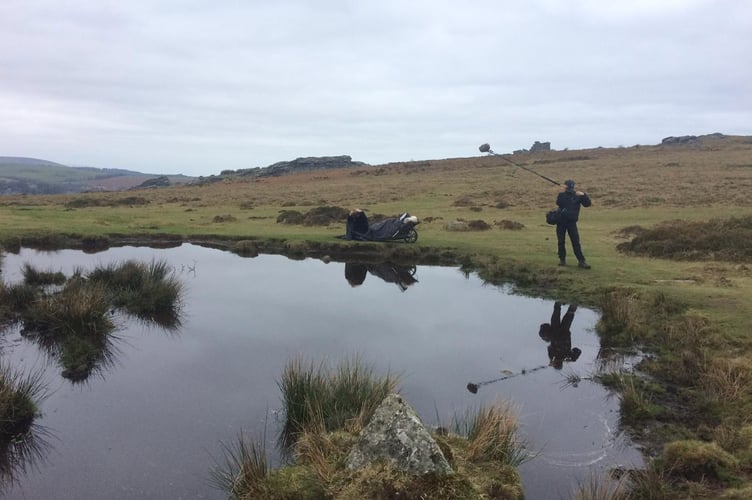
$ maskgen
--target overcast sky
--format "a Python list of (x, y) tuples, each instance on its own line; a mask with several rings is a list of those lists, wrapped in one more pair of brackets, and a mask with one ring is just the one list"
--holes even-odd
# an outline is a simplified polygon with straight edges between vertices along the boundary
[(484, 141), (500, 154), (531, 146), (534, 141), (550, 141), (553, 149), (661, 143), (662, 137), (714, 133), (752, 135), (752, 2), (745, 0), (477, 0), (471, 1), (185, 0), (0, 0), (0, 156), (30, 156), (70, 165), (129, 169), (150, 173), (216, 174), (222, 170), (256, 167), (304, 156), (350, 155), (354, 160), (370, 163), (474, 156)]

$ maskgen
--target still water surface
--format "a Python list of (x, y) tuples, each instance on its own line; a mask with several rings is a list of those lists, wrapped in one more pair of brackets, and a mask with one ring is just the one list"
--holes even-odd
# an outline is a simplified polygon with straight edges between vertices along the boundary
[[(301, 353), (314, 362), (326, 358), (334, 362), (358, 354), (382, 374), (388, 370), (401, 374), (401, 392), (429, 425), (444, 424), (480, 404), (506, 400), (517, 405), (523, 437), (537, 457), (520, 467), (527, 499), (567, 498), (578, 483), (613, 466), (641, 466), (641, 456), (617, 430), (618, 400), (587, 378), (597, 369), (599, 345), (594, 329), (596, 313), (579, 307), (572, 323), (572, 345), (583, 352), (575, 362), (565, 361), (561, 371), (549, 366), (548, 344), (538, 334), (540, 325), (551, 321), (554, 301), (518, 296), (449, 267), (420, 266), (403, 270), (398, 281), (388, 267), (360, 268), (341, 263), (263, 255), (252, 259), (191, 244), (169, 249), (122, 247), (91, 255), (78, 251), (38, 252), (26, 249), (4, 257), (2, 275), (7, 284), (21, 280), (20, 267), (27, 262), (42, 270), (62, 271), (69, 276), (76, 267), (85, 269), (131, 259), (167, 261), (186, 285), (181, 326), (176, 332), (123, 318), (116, 334), (114, 364), (76, 385), (60, 376), (60, 369), (17, 331), (7, 331), (2, 338), (2, 359), (14, 367), (44, 370), (50, 393), (42, 405), (43, 416), (38, 421), (49, 433), (43, 456), (13, 485), (5, 485), (6, 499), (225, 498), (209, 484), (209, 469), (222, 458), (220, 442), (233, 441), (241, 429), (248, 435), (262, 435), (266, 424), (270, 449), (279, 423), (274, 417), (281, 404), (277, 381), (287, 361)], [(575, 373), (585, 379), (575, 386), (565, 384), (565, 374)], [(467, 390), (468, 383), (481, 384), (475, 394)]]

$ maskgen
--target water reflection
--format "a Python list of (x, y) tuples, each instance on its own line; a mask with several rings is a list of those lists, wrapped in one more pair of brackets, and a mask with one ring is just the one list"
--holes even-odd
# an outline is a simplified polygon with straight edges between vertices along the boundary
[(580, 356), (582, 352), (578, 347), (572, 348), (571, 333), (571, 327), (577, 307), (577, 305), (569, 305), (563, 317), (561, 317), (562, 302), (555, 302), (553, 312), (549, 323), (540, 324), (539, 333), (540, 338), (549, 344), (547, 350), (549, 361), (549, 365), (557, 369), (562, 369), (564, 361), (575, 362)]
[(23, 268), (23, 281), (10, 285), (2, 284), (4, 302), (8, 309), (8, 320), (0, 332), (17, 326), (22, 338), (36, 345), (47, 359), (61, 367), (61, 376), (73, 383), (84, 382), (94, 373), (102, 374), (114, 364), (117, 353), (113, 331), (123, 327), (116, 324), (115, 317), (131, 317), (143, 324), (157, 326), (168, 332), (175, 333), (181, 324), (183, 286), (165, 261), (140, 262), (129, 260), (116, 265), (98, 266), (86, 274), (78, 267), (70, 277), (61, 272), (40, 271), (26, 262)]
[[(344, 274), (363, 284), (355, 290), (342, 282), (342, 267), (316, 259), (291, 260), (283, 256), (260, 255), (256, 260), (192, 244), (166, 250), (137, 247), (113, 248), (94, 256), (79, 251), (35, 252), (24, 248), (20, 255), (5, 255), (1, 278), (16, 281), (25, 261), (70, 275), (74, 269), (125, 261), (165, 259), (186, 283), (183, 318), (178, 339), (155, 331), (122, 310), (115, 314), (118, 325), (114, 368), (104, 362), (105, 376), (89, 376), (85, 384), (59, 383), (44, 404), (40, 423), (56, 432), (55, 449), (36, 472), (28, 472), (6, 498), (59, 498), (62, 490), (71, 498), (223, 498), (220, 492), (207, 485), (207, 471), (221, 444), (241, 428), (267, 436), (271, 463), (283, 462), (274, 445), (280, 397), (278, 378), (289, 358), (299, 355), (337, 360), (360, 352), (381, 373), (400, 373), (402, 392), (429, 426), (447, 422), (466, 409), (504, 399), (520, 406), (520, 422), (530, 450), (543, 452), (521, 470), (527, 498), (567, 498), (571, 484), (589, 472), (581, 464), (594, 462), (589, 454), (597, 454), (597, 467), (630, 463), (640, 455), (621, 452), (612, 432), (618, 421), (618, 402), (594, 382), (561, 391), (562, 372), (548, 366), (547, 345), (535, 334), (541, 322), (549, 322), (553, 301), (516, 295), (486, 284), (473, 272), (462, 277), (454, 267), (420, 266), (420, 276), (410, 267), (392, 267), (411, 293), (395, 293), (396, 284), (366, 262), (347, 263)], [(571, 327), (572, 343), (583, 352), (572, 368), (591, 374), (601, 348), (594, 330), (598, 314), (581, 306)], [(6, 335), (8, 346), (1, 355), (15, 365), (33, 368), (47, 359), (33, 340), (21, 336), (20, 325)], [(493, 386), (475, 382), (476, 395), (465, 389), (468, 380), (504, 379)], [(60, 367), (51, 363), (45, 373), (60, 382)], [(193, 262), (192, 270), (180, 267)]]
[(528, 375), (546, 368), (549, 365), (542, 365), (527, 369), (523, 369), (518, 372), (512, 372), (508, 370), (504, 370), (504, 375), (496, 378), (480, 382), (469, 382), (466, 387), (469, 392), (476, 394), (481, 386), (492, 384), (523, 375)]
[(349, 262), (345, 264), (345, 278), (351, 287), (356, 287), (364, 283), (368, 273), (379, 278), (388, 283), (394, 283), (403, 292), (419, 281), (415, 278), (416, 270), (416, 266), (401, 265), (388, 262), (378, 263), (370, 263)]
[(572, 348), (571, 329), (577, 307), (574, 303), (569, 305), (563, 317), (561, 316), (562, 302), (556, 301), (553, 308), (553, 312), (549, 322), (541, 324), (539, 328), (539, 337), (547, 343), (548, 365), (542, 365), (531, 368), (525, 368), (515, 372), (503, 369), (502, 376), (479, 382), (469, 382), (466, 387), (469, 392), (476, 394), (480, 387), (523, 375), (527, 375), (538, 371), (550, 366), (558, 370), (562, 369), (564, 361), (571, 362), (577, 361), (583, 352), (577, 347)]
[(51, 447), (50, 439), (52, 434), (44, 427), (31, 423), (25, 431), (9, 436), (1, 435), (0, 440), (0, 495), (4, 494), (12, 485), (18, 482), (20, 477), (43, 463)]
[(48, 335), (35, 331), (28, 331), (21, 329), (21, 336), (35, 344), (41, 351), (45, 353), (49, 361), (58, 365), (61, 369), (61, 376), (73, 383), (85, 382), (93, 373), (101, 376), (114, 365), (118, 351), (115, 345), (116, 338), (110, 333), (103, 335), (90, 335), (84, 334), (60, 336)]

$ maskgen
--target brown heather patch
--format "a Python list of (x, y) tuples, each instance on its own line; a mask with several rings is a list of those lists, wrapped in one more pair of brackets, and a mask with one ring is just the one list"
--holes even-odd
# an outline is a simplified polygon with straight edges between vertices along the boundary
[(715, 260), (739, 262), (747, 262), (752, 260), (752, 216), (724, 218), (718, 218), (705, 221), (695, 221), (677, 220), (664, 222), (651, 229), (638, 231), (631, 241), (622, 243), (616, 246), (620, 251), (653, 257), (658, 257), (681, 260)]

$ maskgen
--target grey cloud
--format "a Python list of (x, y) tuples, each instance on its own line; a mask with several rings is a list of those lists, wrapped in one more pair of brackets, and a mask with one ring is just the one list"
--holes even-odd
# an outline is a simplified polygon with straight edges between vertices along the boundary
[(752, 40), (752, 7), (742, 1), (637, 1), (618, 5), (584, 0), (568, 2), (332, 2), (151, 1), (66, 3), (36, 0), (8, 0), (0, 8), (0, 109), (6, 119), (0, 123), (0, 154), (34, 156), (67, 163), (206, 175), (225, 169), (264, 165), (298, 156), (344, 154), (369, 163), (474, 155), (479, 141), (491, 141), (499, 152), (529, 146), (533, 140), (550, 140), (556, 148), (657, 142), (664, 136), (717, 131), (750, 135), (750, 68), (744, 62)]

